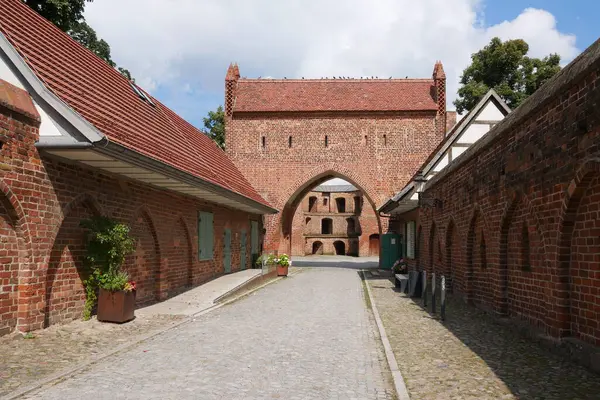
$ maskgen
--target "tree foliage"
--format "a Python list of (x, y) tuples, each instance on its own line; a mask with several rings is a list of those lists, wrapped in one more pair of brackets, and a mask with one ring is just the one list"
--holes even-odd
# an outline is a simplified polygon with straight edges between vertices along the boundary
[[(65, 32), (70, 31), (75, 23), (83, 20), (83, 13), (86, 0), (23, 0), (27, 5)], [(94, 0), (87, 0), (88, 3)]]
[(222, 149), (225, 149), (225, 117), (223, 107), (219, 106), (216, 111), (209, 111), (208, 116), (203, 118), (205, 130), (204, 132)]
[(458, 98), (453, 102), (458, 113), (471, 110), (484, 95), (492, 88), (496, 91), (501, 98), (513, 109), (517, 107), (529, 96), (560, 70), (560, 56), (556, 54), (551, 54), (541, 59), (528, 57), (529, 45), (522, 39), (510, 40), (503, 42), (495, 36), (491, 42), (477, 53), (472, 54), (472, 63), (463, 72), (460, 82), (461, 86), (458, 91)]
[(83, 14), (86, 2), (91, 2), (94, 0), (23, 0), (27, 5), (65, 32), (69, 34), (72, 38), (90, 50), (113, 67), (118, 69), (121, 74), (132, 81), (131, 74), (125, 68), (117, 67), (111, 57), (109, 44), (104, 40), (98, 38), (95, 31), (84, 19)]

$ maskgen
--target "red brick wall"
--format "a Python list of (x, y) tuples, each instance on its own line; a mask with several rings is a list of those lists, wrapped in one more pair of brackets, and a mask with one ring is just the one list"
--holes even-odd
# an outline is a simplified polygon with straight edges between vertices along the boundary
[[(298, 255), (312, 254), (314, 241), (322, 242), (324, 254), (336, 254), (332, 243), (339, 240), (345, 243), (347, 255), (369, 256), (369, 245), (368, 241), (369, 235), (379, 233), (377, 218), (375, 212), (368, 202), (363, 204), (364, 200), (360, 192), (310, 192), (304, 196), (296, 210), (292, 224), (292, 244), (291, 255)], [(321, 235), (321, 222), (324, 217), (332, 220), (333, 232), (333, 238), (321, 237), (305, 237), (305, 234), (314, 235)], [(343, 237), (348, 234), (348, 219), (353, 219), (355, 225), (354, 232), (358, 232), (361, 236), (354, 238)], [(344, 198), (346, 203), (344, 214), (338, 215), (336, 198)], [(310, 201), (313, 197), (317, 199), (312, 212), (309, 209)], [(355, 198), (359, 198), (359, 209), (355, 212)], [(327, 199), (327, 205), (324, 204), (323, 199)]]
[[(455, 290), (468, 300), (501, 314), (521, 320), (556, 337), (571, 336), (594, 345), (600, 345), (600, 186), (600, 43), (599, 41), (498, 125), (483, 139), (427, 184), (424, 196), (443, 200), (442, 208), (420, 208), (418, 220), (424, 234), (419, 254), (420, 268), (444, 270), (453, 277)], [(441, 248), (443, 254), (440, 264), (429, 262)]]
[[(226, 148), (228, 154), (254, 187), (273, 205), (280, 210), (279, 214), (266, 217), (267, 236), (265, 244), (268, 249), (290, 252), (291, 247), (290, 232), (295, 209), (305, 195), (316, 185), (332, 177), (339, 177), (347, 180), (363, 191), (365, 195), (364, 210), (379, 206), (405, 184), (442, 138), (436, 131), (436, 112), (424, 113), (383, 113), (373, 112), (358, 114), (276, 114), (244, 114), (236, 113), (226, 119)], [(387, 219), (377, 217), (377, 232), (387, 230)], [(262, 137), (266, 139), (262, 148)], [(292, 136), (292, 147), (288, 145)]]
[[(126, 264), (131, 276), (139, 284), (138, 304), (146, 304), (171, 296), (222, 274), (223, 232), (225, 228), (232, 228), (232, 271), (238, 270), (240, 263), (240, 232), (244, 229), (247, 233), (246, 267), (250, 267), (250, 219), (261, 221), (261, 216), (248, 214), (154, 188), (40, 155), (34, 145), (38, 135), (37, 122), (0, 106), (0, 139), (3, 143), (0, 156), (0, 336), (17, 328), (24, 331), (80, 317), (85, 297), (82, 281), (87, 274), (83, 265), (85, 231), (79, 225), (81, 219), (96, 215), (104, 215), (129, 224), (136, 241), (135, 253), (128, 257)], [(214, 260), (197, 262), (197, 214), (199, 210), (213, 211), (215, 230)]]

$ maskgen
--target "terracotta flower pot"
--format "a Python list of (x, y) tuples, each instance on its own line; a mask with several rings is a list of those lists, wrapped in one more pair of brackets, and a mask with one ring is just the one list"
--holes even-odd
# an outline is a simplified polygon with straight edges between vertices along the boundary
[(285, 266), (277, 265), (277, 276), (287, 276), (288, 274), (288, 266)]
[(135, 290), (127, 292), (123, 291), (112, 292), (104, 289), (100, 289), (98, 300), (97, 318), (99, 321), (121, 323), (129, 321), (134, 318), (135, 300)]

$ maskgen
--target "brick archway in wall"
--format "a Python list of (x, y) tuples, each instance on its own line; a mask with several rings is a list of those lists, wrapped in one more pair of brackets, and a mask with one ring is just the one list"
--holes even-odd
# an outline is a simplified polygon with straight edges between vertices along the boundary
[(376, 213), (376, 204), (369, 193), (375, 189), (369, 187), (369, 182), (363, 182), (357, 181), (356, 177), (348, 176), (353, 175), (351, 172), (347, 174), (330, 169), (312, 172), (312, 176), (306, 177), (304, 176), (292, 185), (281, 192), (281, 198), (276, 207), (282, 211), (278, 214), (267, 218), (266, 228), (267, 230), (266, 249), (271, 250), (276, 250), (282, 253), (291, 254), (292, 238), (292, 226), (295, 213), (303, 198), (315, 187), (324, 182), (334, 178), (339, 178), (345, 180), (353, 185), (361, 191), (364, 197), (374, 210), (377, 221), (377, 228), (379, 235), (387, 226), (387, 220), (382, 222), (382, 218)]

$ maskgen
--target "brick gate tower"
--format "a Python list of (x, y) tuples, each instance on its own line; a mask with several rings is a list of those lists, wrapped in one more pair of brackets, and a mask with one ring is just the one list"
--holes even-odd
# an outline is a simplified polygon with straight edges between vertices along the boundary
[[(291, 253), (292, 220), (300, 201), (316, 186), (334, 177), (348, 181), (363, 193), (365, 206), (376, 209), (393, 194), (398, 187), (403, 187), (442, 139), (452, 118), (447, 118), (446, 105), (446, 78), (441, 62), (436, 62), (431, 79), (248, 79), (240, 77), (239, 66), (230, 64), (225, 80), (226, 152), (258, 192), (281, 212), (265, 218), (265, 249)], [(385, 233), (388, 228), (387, 218), (377, 216), (377, 233)]]

